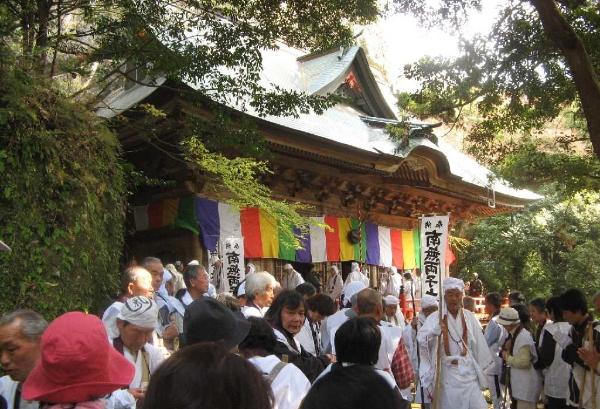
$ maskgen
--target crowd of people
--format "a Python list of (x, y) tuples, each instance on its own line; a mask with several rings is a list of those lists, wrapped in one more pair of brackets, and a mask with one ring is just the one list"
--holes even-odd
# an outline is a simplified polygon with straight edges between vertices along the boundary
[[(407, 320), (398, 305), (408, 291), (414, 306), (415, 282), (409, 271), (402, 275), (394, 268), (388, 268), (385, 286), (377, 290), (369, 287), (370, 280), (355, 262), (345, 280), (334, 265), (323, 292), (287, 264), (280, 283), (269, 272), (259, 272), (249, 262), (244, 280), (232, 289), (212, 280), (206, 267), (198, 262), (167, 264), (152, 256), (123, 271), (119, 297), (99, 317), (81, 312), (68, 312), (49, 323), (39, 314), (30, 310), (16, 310), (0, 317), (0, 363), (5, 374), (0, 380), (0, 408), (167, 409), (212, 408), (234, 409), (407, 408), (414, 402), (425, 408), (458, 409), (487, 409), (486, 390), (494, 408), (529, 409), (543, 403), (547, 409), (570, 408), (600, 409), (600, 323), (594, 321), (583, 293), (575, 288), (548, 299), (526, 300), (520, 292), (511, 293), (508, 307), (497, 292), (485, 295), (485, 308), (490, 320), (485, 325), (464, 305), (465, 283), (456, 277), (444, 278), (441, 299), (427, 294), (421, 295), (419, 313)], [(591, 300), (600, 313), (600, 294)], [(209, 263), (218, 271), (220, 260), (213, 257)]]

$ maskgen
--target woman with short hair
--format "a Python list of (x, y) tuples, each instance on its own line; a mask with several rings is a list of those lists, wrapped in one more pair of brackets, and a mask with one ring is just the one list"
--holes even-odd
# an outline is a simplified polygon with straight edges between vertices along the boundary
[(323, 370), (327, 364), (331, 361), (332, 357), (327, 355), (313, 356), (304, 350), (296, 338), (303, 326), (305, 317), (305, 307), (303, 296), (299, 293), (293, 290), (284, 290), (275, 299), (265, 315), (265, 317), (272, 327), (277, 339), (277, 343), (275, 353), (282, 361), (293, 363), (301, 369), (311, 383)]
[(267, 310), (272, 304), (274, 297), (274, 290), (279, 284), (276, 280), (270, 273), (265, 271), (254, 273), (249, 276), (245, 282), (244, 288), (246, 300), (242, 312), (246, 318), (253, 317), (263, 318)]

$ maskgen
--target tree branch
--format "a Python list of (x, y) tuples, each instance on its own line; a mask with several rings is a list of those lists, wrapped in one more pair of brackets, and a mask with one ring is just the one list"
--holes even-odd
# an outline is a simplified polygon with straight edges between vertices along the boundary
[(554, 0), (529, 0), (539, 14), (545, 33), (562, 53), (566, 60), (569, 67), (580, 98), (582, 107), (585, 115), (591, 142), (596, 156), (600, 158), (600, 84), (589, 55), (580, 38), (559, 10)]

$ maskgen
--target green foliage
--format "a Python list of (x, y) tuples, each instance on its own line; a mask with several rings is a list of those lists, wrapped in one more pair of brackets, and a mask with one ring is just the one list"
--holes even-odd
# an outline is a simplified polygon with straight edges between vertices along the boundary
[[(20, 47), (21, 59), (43, 74), (69, 73), (78, 80), (68, 80), (68, 87), (77, 90), (74, 95), (86, 98), (88, 105), (92, 106), (123, 79), (144, 84), (156, 84), (156, 79), (162, 77), (187, 82), (214, 101), (233, 103), (241, 109), (253, 108), (262, 115), (291, 115), (312, 110), (320, 112), (331, 104), (331, 99), (282, 89), (259, 81), (262, 64), (262, 50), (277, 49), (282, 43), (313, 51), (352, 44), (352, 25), (371, 22), (379, 15), (375, 0), (310, 0), (299, 2), (260, 0), (256, 1), (236, 0), (223, 3), (205, 0), (187, 0), (174, 3), (157, 0), (144, 1), (126, 0), (63, 0), (57, 5), (52, 2), (38, 3), (32, 0), (22, 1), (9, 0), (4, 19), (7, 27), (13, 27), (2, 36)], [(70, 13), (72, 18), (65, 21), (59, 19), (61, 11)], [(52, 56), (41, 60), (41, 66), (33, 64), (41, 55)]]
[[(309, 219), (300, 215), (298, 211), (307, 210), (308, 206), (297, 203), (291, 203), (272, 198), (270, 189), (260, 182), (259, 176), (270, 173), (266, 162), (261, 162), (250, 158), (238, 157), (230, 159), (219, 153), (210, 152), (198, 136), (190, 136), (182, 142), (186, 153), (185, 157), (188, 162), (196, 166), (198, 170), (212, 177), (219, 187), (224, 187), (231, 196), (228, 202), (238, 208), (245, 207), (259, 207), (263, 210), (282, 226), (296, 226), (300, 228), (303, 234), (307, 234)], [(295, 248), (299, 247), (300, 243), (293, 233), (292, 229), (280, 229), (283, 241), (289, 246)]]
[(0, 222), (2, 239), (13, 248), (11, 253), (0, 253), (0, 312), (27, 307), (32, 308), (51, 318), (65, 311), (74, 309), (95, 311), (115, 287), (123, 238), (123, 228), (125, 193), (124, 174), (119, 160), (120, 150), (116, 137), (93, 114), (70, 102), (49, 84), (32, 79), (27, 73), (17, 69), (0, 70), (0, 171), (2, 181), (0, 195)]
[(504, 158), (495, 168), (498, 173), (514, 183), (517, 187), (535, 188), (541, 185), (551, 185), (566, 197), (585, 190), (594, 191), (600, 191), (600, 160), (594, 156), (589, 154), (579, 155), (555, 148), (554, 150), (545, 149), (532, 141), (526, 141), (506, 154)]
[[(468, 39), (462, 38), (459, 44), (461, 54), (456, 58), (428, 57), (405, 67), (405, 75), (422, 83), (421, 89), (409, 95), (403, 94), (399, 100), (400, 107), (420, 117), (435, 116), (467, 126), (467, 140), (470, 153), (484, 161), (501, 157), (512, 149), (513, 135), (524, 135), (541, 128), (549, 121), (559, 117), (564, 109), (575, 106), (579, 117), (584, 118), (573, 78), (562, 55), (543, 28), (538, 14), (528, 1), (504, 1), (499, 6), (496, 20), (488, 35)], [(414, 13), (426, 24), (447, 26), (458, 31), (471, 10), (478, 8), (481, 2), (476, 0), (455, 0), (447, 2), (396, 0), (400, 11)], [(597, 73), (600, 69), (600, 15), (594, 1), (582, 1), (571, 7), (561, 7), (561, 13), (582, 41)], [(460, 114), (463, 107), (477, 111), (477, 121), (471, 126), (463, 121)], [(439, 18), (442, 12), (449, 13), (447, 18)], [(586, 129), (583, 135), (589, 139)]]
[(522, 213), (496, 216), (466, 227), (465, 235), (471, 242), (460, 261), (460, 274), (469, 279), (477, 271), (489, 290), (502, 291), (508, 289), (523, 291), (528, 297), (555, 295), (568, 288), (578, 287), (584, 290), (588, 296), (593, 295), (600, 286), (600, 276), (599, 259), (597, 249), (600, 244), (600, 196), (596, 193), (583, 192), (567, 198), (557, 194), (551, 189), (546, 189), (546, 199), (532, 205)]

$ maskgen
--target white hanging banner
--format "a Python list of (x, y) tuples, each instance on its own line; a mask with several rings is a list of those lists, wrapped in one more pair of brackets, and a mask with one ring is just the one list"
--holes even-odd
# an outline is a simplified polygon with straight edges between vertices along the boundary
[(446, 245), (448, 238), (449, 215), (444, 216), (437, 216), (423, 217), (421, 220), (421, 257), (423, 269), (422, 276), (422, 288), (425, 294), (438, 297), (439, 293), (440, 282), (446, 275), (445, 263), (446, 255)]
[(222, 268), (227, 278), (230, 290), (233, 290), (245, 278), (244, 257), (244, 245), (243, 238), (237, 237), (229, 237), (221, 240), (221, 251), (223, 264)]

